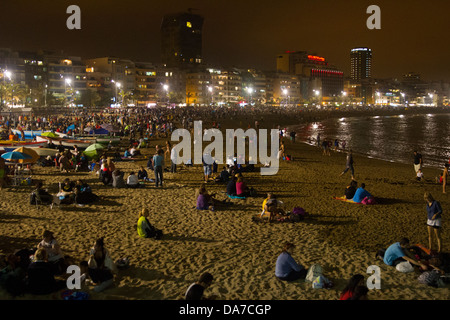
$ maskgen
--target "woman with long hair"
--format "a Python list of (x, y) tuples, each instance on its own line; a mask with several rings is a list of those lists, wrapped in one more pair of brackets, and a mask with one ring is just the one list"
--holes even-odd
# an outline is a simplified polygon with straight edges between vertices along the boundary
[(354, 274), (350, 279), (346, 286), (341, 293), (340, 298), (340, 300), (347, 300), (353, 296), (357, 287), (363, 284), (364, 278), (364, 276), (360, 274)]

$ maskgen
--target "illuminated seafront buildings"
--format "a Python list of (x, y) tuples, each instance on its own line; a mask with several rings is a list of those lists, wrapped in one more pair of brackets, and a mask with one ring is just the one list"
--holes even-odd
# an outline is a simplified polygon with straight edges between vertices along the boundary
[(327, 59), (319, 54), (306, 51), (286, 51), (276, 56), (276, 70), (258, 70), (251, 67), (218, 66), (206, 63), (203, 54), (203, 31), (204, 17), (188, 11), (164, 16), (160, 27), (161, 39), (161, 61), (157, 63), (149, 61), (135, 61), (122, 57), (102, 57), (88, 58), (50, 52), (25, 52), (8, 49), (0, 49), (0, 107), (5, 110), (14, 107), (30, 107), (39, 108), (51, 106), (102, 108), (123, 106), (144, 107), (173, 104), (182, 105), (228, 105), (269, 104), (281, 106), (331, 106), (375, 104), (380, 105), (448, 105), (450, 85), (443, 82), (425, 82), (414, 72), (406, 73), (402, 79), (373, 79), (372, 74), (372, 49), (365, 47), (357, 47), (350, 50), (350, 75), (346, 77), (340, 68), (329, 63)]

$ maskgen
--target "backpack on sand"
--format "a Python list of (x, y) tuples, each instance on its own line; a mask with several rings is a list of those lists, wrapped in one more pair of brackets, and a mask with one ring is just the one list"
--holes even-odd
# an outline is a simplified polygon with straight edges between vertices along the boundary
[(323, 271), (321, 266), (317, 264), (313, 264), (309, 269), (306, 276), (305, 281), (312, 282), (316, 279), (321, 276)]

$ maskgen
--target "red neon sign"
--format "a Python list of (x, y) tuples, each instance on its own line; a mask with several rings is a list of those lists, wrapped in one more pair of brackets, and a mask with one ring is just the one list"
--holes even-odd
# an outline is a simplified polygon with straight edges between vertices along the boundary
[(325, 61), (325, 58), (317, 56), (309, 55), (308, 54), (308, 58), (309, 60), (320, 61)]

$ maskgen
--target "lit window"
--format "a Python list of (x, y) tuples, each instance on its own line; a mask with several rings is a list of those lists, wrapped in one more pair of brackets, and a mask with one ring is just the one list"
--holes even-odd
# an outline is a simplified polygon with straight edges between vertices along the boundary
[(187, 21), (189, 22), (186, 22), (186, 25), (188, 28), (192, 28), (192, 26), (191, 22)]

